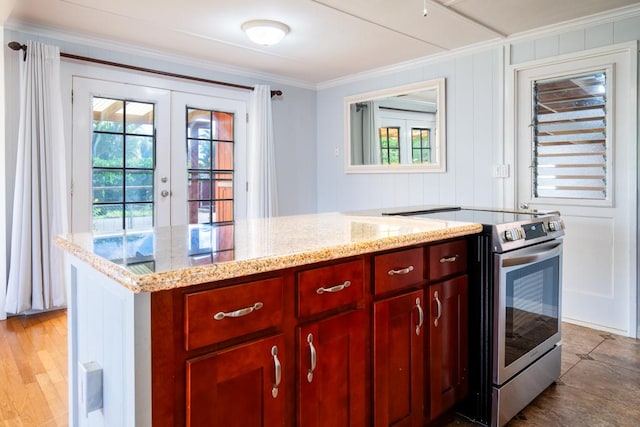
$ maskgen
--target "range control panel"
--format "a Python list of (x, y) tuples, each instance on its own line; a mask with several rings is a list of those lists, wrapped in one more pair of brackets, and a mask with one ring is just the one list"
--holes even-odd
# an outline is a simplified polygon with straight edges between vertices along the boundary
[(551, 215), (547, 217), (540, 217), (527, 221), (521, 221), (496, 225), (494, 229), (494, 250), (501, 252), (514, 249), (535, 243), (561, 237), (564, 233), (564, 223), (557, 215)]

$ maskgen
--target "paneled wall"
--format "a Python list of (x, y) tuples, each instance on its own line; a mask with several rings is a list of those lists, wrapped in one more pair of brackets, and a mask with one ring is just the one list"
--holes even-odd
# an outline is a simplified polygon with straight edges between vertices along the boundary
[[(428, 204), (477, 206), (501, 206), (503, 178), (493, 178), (492, 165), (502, 163), (501, 91), (502, 48), (498, 47), (458, 57), (425, 64), (410, 70), (377, 76), (366, 80), (324, 88), (318, 91), (318, 210), (323, 211), (334, 211)], [(446, 77), (447, 130), (447, 169), (445, 173), (406, 173), (344, 174), (345, 162), (343, 100), (345, 96), (432, 79)]]
[[(509, 65), (640, 39), (640, 19), (636, 15), (620, 18), (611, 22), (596, 22), (587, 26), (558, 28), (547, 34), (520, 38), (500, 46), (460, 54), (414, 66), (403, 66), (401, 71), (386, 71), (377, 73), (342, 84), (329, 82), (318, 90), (318, 211), (330, 211), (428, 204), (504, 207), (515, 207), (512, 159), (504, 158), (504, 153), (509, 151), (510, 137), (504, 137), (503, 102), (505, 71)], [(447, 171), (443, 173), (344, 174), (344, 132), (343, 97), (351, 95), (430, 79), (444, 76), (447, 80)], [(492, 165), (510, 164), (510, 178), (493, 178)]]

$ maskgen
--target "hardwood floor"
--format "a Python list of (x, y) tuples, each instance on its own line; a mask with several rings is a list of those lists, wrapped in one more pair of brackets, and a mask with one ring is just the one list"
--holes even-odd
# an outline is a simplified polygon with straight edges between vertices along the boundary
[(16, 316), (0, 322), (0, 426), (67, 426), (67, 335), (66, 310), (57, 311), (29, 316)]
[[(533, 426), (640, 426), (640, 341), (565, 323), (563, 327), (563, 345), (562, 374), (556, 385), (552, 385), (511, 421), (506, 427)], [(38, 315), (13, 317), (0, 322), (0, 426), (67, 426), (67, 348), (66, 311), (62, 310)], [(466, 420), (459, 419), (448, 426), (474, 426)]]

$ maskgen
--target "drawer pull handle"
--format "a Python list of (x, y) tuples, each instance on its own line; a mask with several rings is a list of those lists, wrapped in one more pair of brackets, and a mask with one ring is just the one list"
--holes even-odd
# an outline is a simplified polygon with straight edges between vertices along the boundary
[(325, 293), (334, 293), (339, 292), (347, 288), (351, 285), (351, 282), (347, 280), (344, 283), (327, 288), (321, 287), (316, 290), (317, 295), (321, 295)]
[(456, 261), (460, 256), (458, 254), (448, 257), (443, 257), (440, 259), (440, 263), (444, 264), (445, 263), (451, 263)]
[(434, 326), (437, 327), (438, 325), (439, 320), (442, 314), (442, 305), (439, 299), (438, 295), (438, 291), (434, 291), (434, 298), (437, 305), (437, 315), (435, 319), (434, 320)]
[(253, 311), (261, 309), (263, 306), (263, 302), (257, 302), (252, 306), (240, 309), (230, 312), (219, 312), (214, 315), (214, 320), (221, 320), (227, 317), (234, 318), (245, 316), (253, 312)]
[(411, 265), (407, 267), (402, 269), (393, 270), (393, 269), (388, 271), (388, 275), (390, 276), (397, 275), (402, 275), (407, 274), (413, 271), (414, 270), (414, 266)]
[(421, 304), (420, 298), (416, 298), (416, 302), (415, 300), (417, 311), (418, 309), (419, 320), (418, 324), (416, 327), (415, 331), (417, 336), (421, 335), (420, 334), (420, 331), (423, 325), (424, 319), (424, 313), (422, 308), (420, 304)]
[(317, 355), (316, 350), (313, 344), (313, 336), (310, 332), (307, 337), (307, 341), (309, 345), (310, 353), (310, 368), (308, 371), (307, 376), (307, 380), (310, 384), (311, 383), (313, 379), (313, 373), (316, 367), (317, 361)]
[(273, 346), (271, 350), (271, 354), (273, 357), (275, 372), (275, 382), (272, 388), (272, 394), (273, 398), (277, 398), (278, 394), (279, 386), (281, 382), (281, 377), (282, 373), (281, 364), (277, 356), (278, 352), (277, 346)]

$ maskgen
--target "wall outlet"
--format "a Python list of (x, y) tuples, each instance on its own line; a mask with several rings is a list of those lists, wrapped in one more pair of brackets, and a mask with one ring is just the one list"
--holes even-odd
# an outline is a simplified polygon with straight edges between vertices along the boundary
[(88, 362), (84, 363), (79, 363), (78, 376), (78, 395), (80, 413), (86, 417), (89, 413), (103, 408), (103, 371), (97, 362)]
[(340, 152), (339, 147), (336, 146), (334, 151), (335, 157), (339, 157)]
[(493, 165), (493, 177), (496, 178), (508, 178), (510, 173), (510, 169), (508, 164), (497, 164)]

